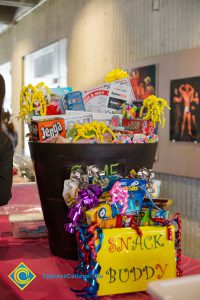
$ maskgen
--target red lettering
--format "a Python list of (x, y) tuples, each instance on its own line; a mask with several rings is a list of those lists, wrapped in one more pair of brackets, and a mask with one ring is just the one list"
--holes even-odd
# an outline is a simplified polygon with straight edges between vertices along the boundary
[(111, 252), (115, 252), (116, 250), (116, 245), (114, 244), (114, 240), (115, 239), (111, 238), (107, 240), (109, 241), (108, 242), (111, 246), (109, 248), (110, 253)]

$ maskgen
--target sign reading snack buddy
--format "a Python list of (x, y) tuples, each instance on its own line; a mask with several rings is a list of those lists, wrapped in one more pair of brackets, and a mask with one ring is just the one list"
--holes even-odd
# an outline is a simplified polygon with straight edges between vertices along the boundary
[(131, 228), (103, 229), (103, 242), (99, 251), (97, 254), (97, 261), (101, 267), (100, 275), (97, 280), (99, 284), (99, 288), (97, 294), (100, 296), (105, 295), (126, 293), (146, 290), (147, 284), (152, 281), (161, 279), (176, 278), (175, 238), (173, 225), (171, 226), (172, 234), (172, 240), (168, 240), (167, 227), (146, 226), (141, 228), (144, 235), (140, 236)]

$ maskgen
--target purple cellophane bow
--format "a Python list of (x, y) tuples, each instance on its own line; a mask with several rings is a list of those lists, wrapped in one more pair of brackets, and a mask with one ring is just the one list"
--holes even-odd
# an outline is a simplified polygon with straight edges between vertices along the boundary
[(100, 186), (93, 184), (95, 185), (89, 185), (87, 189), (85, 188), (81, 189), (78, 193), (77, 201), (73, 206), (69, 208), (68, 216), (72, 222), (65, 225), (65, 230), (71, 233), (74, 233), (76, 227), (83, 217), (84, 215), (83, 209), (84, 207), (88, 210), (92, 208), (98, 204), (99, 202), (99, 198), (103, 192), (103, 190)]

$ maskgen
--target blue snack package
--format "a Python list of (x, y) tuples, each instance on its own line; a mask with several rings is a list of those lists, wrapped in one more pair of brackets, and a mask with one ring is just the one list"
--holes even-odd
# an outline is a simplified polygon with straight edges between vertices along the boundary
[(147, 181), (142, 179), (120, 179), (119, 181), (122, 187), (127, 187), (128, 189), (128, 196), (129, 194), (128, 201), (128, 207), (125, 213), (125, 214), (129, 214), (138, 213), (141, 211), (145, 194), (144, 188), (146, 187)]
[(83, 102), (82, 92), (78, 91), (70, 93), (69, 93), (65, 95), (64, 100), (65, 98), (65, 102), (67, 109), (67, 110), (80, 111), (85, 111), (84, 100)]

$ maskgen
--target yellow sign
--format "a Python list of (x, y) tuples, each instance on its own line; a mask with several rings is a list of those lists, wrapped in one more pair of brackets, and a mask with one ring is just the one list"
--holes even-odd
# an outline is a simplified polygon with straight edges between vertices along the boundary
[(175, 236), (174, 227), (170, 226), (172, 230), (173, 239), (168, 241), (167, 227), (151, 226), (145, 226), (140, 228), (144, 234), (140, 237), (133, 228), (125, 228), (103, 229), (104, 239), (100, 250), (97, 255), (97, 260), (101, 267), (100, 275), (98, 278), (99, 287), (98, 294), (100, 296), (105, 295), (126, 293), (146, 290), (148, 282), (156, 280), (172, 278), (176, 277)]
[(8, 277), (16, 284), (19, 289), (24, 290), (31, 282), (32, 281), (36, 278), (36, 276), (24, 263), (20, 263), (9, 275)]

